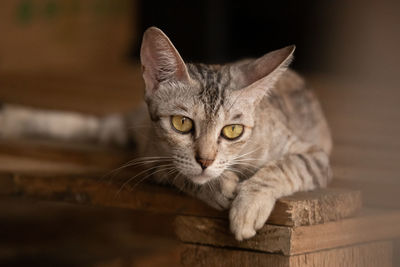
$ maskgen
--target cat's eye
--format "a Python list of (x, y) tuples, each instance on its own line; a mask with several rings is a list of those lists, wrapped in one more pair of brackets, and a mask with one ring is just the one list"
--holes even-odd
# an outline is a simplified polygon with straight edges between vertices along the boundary
[(171, 124), (174, 130), (175, 130), (180, 133), (185, 134), (190, 132), (193, 128), (193, 122), (190, 118), (178, 115), (173, 115), (175, 116), (171, 116)]
[(237, 124), (231, 124), (233, 125), (228, 125), (223, 128), (221, 134), (223, 137), (229, 140), (233, 140), (239, 138), (243, 133), (244, 129), (243, 125)]

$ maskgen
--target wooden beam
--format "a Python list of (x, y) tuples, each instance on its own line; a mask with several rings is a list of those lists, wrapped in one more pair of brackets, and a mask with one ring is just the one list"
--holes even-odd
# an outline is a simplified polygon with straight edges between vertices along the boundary
[(393, 246), (394, 244), (393, 253), (394, 258), (393, 261), (393, 266), (400, 266), (400, 239), (396, 239), (398, 240), (395, 240)]
[[(46, 169), (46, 166), (59, 165), (65, 165), (66, 172), (72, 169), (67, 166), (71, 166), (88, 170), (106, 171), (119, 166), (134, 158), (135, 154), (126, 150), (106, 147), (102, 147), (98, 145), (91, 144), (76, 144), (38, 140), (4, 139), (0, 139), (0, 159), (11, 158), (15, 159), (14, 165), (17, 170), (26, 169), (25, 165), (27, 160), (38, 162), (34, 170)], [(10, 169), (3, 163), (0, 170)]]
[[(15, 194), (42, 199), (76, 202), (86, 204), (128, 208), (138, 210), (147, 210), (156, 212), (220, 218), (227, 219), (227, 213), (214, 210), (198, 200), (179, 192), (173, 188), (153, 184), (143, 183), (137, 186), (124, 186), (119, 182), (110, 182), (113, 176), (91, 175), (32, 175), (3, 173), (0, 177), (0, 182), (8, 186), (1, 186), (0, 193), (7, 194)], [(311, 225), (339, 219), (350, 216), (359, 210), (361, 206), (361, 195), (359, 191), (333, 188), (328, 188), (310, 192), (297, 193), (292, 196), (282, 198), (278, 200), (268, 222), (271, 224), (288, 226)], [(123, 181), (127, 180), (130, 176), (123, 179)]]
[(361, 209), (362, 205), (361, 191), (338, 188), (324, 188), (312, 191), (304, 192), (298, 192), (290, 196), (279, 199), (268, 222), (268, 223), (272, 224), (290, 226), (311, 225), (324, 223), (330, 221), (334, 221), (348, 217), (354, 214)]
[(258, 231), (257, 235), (251, 239), (240, 242), (235, 240), (229, 230), (227, 221), (219, 219), (189, 216), (179, 216), (176, 218), (175, 227), (178, 238), (184, 242), (224, 247), (240, 248), (272, 253), (281, 253), (285, 255), (294, 255), (361, 243), (379, 240), (385, 240), (394, 239), (400, 237), (400, 211), (374, 211), (365, 211), (358, 216), (333, 222), (307, 226), (291, 227), (272, 225), (268, 224)]
[(306, 266), (313, 267), (318, 267), (322, 266), (327, 267), (347, 266), (358, 267), (392, 267), (392, 244), (389, 240), (382, 242), (378, 242), (351, 246), (292, 256), (285, 256), (277, 254), (272, 254), (249, 251), (241, 250), (234, 250), (227, 248), (218, 248), (206, 246), (194, 245), (186, 245), (181, 254), (181, 262), (183, 266), (198, 267), (218, 266), (222, 267), (227, 266), (263, 266), (286, 267), (302, 267)]

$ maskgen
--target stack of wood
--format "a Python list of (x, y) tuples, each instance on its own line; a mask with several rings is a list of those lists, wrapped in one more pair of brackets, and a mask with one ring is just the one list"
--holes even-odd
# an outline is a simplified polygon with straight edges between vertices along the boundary
[[(37, 199), (68, 202), (105, 207), (123, 208), (139, 211), (148, 211), (175, 216), (174, 230), (181, 244), (176, 250), (180, 255), (180, 261), (183, 266), (322, 266), (393, 266), (393, 253), (399, 250), (398, 243), (392, 241), (400, 237), (400, 212), (395, 210), (384, 210), (366, 209), (362, 207), (361, 193), (357, 190), (343, 189), (333, 187), (309, 192), (300, 192), (288, 197), (281, 198), (277, 203), (267, 223), (254, 238), (240, 242), (235, 240), (229, 229), (227, 213), (214, 210), (202, 203), (171, 188), (143, 183), (133, 188), (128, 185), (121, 189), (121, 183), (116, 178), (112, 184), (98, 179), (102, 176), (92, 172), (97, 171), (104, 173), (104, 169), (96, 169), (95, 166), (110, 167), (125, 160), (130, 155), (114, 152), (118, 156), (108, 160), (111, 151), (106, 151), (67, 147), (59, 144), (55, 145), (29, 142), (28, 143), (7, 141), (0, 146), (0, 158), (14, 163), (14, 165), (4, 165), (0, 178), (0, 194), (10, 196), (21, 196)], [(17, 171), (19, 165), (26, 166), (27, 161), (42, 171)]]
[(182, 256), (182, 262), (184, 266), (271, 266), (278, 267), (289, 266), (293, 267), (312, 266), (393, 266), (393, 243), (391, 239), (400, 234), (400, 213), (361, 209), (361, 192), (334, 188), (328, 188), (312, 192), (300, 193), (279, 200), (267, 223), (254, 238), (240, 242), (236, 241), (230, 233), (227, 220), (220, 218), (212, 217), (178, 216), (176, 220), (176, 232), (179, 238), (186, 244)]

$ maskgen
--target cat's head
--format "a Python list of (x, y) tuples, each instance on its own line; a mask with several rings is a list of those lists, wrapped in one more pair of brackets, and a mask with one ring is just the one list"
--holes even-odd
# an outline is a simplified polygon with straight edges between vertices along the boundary
[(221, 65), (186, 64), (166, 35), (159, 28), (151, 27), (144, 33), (141, 50), (141, 61), (143, 68), (143, 76), (146, 88), (145, 93), (145, 99), (160, 143), (170, 154), (176, 169), (188, 179), (198, 184), (202, 184), (220, 176), (226, 170), (240, 160), (243, 149), (246, 144), (252, 141), (252, 132), (256, 119), (255, 111), (258, 104), (264, 96), (286, 69), (292, 58), (294, 46), (289, 46), (269, 53), (258, 59), (241, 61), (233, 64)]

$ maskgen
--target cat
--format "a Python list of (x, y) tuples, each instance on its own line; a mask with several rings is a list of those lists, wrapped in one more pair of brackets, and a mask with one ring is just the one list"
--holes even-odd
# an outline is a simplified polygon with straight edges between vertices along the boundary
[[(144, 32), (140, 54), (145, 85), (144, 104), (136, 113), (98, 118), (74, 113), (44, 112), (5, 104), (0, 111), (0, 133), (5, 137), (43, 135), (70, 140), (96, 140), (101, 143), (113, 143), (125, 145), (133, 138), (142, 157), (133, 164), (146, 164), (152, 172), (152, 178), (161, 183), (168, 183), (220, 210), (229, 209), (230, 228), (236, 239), (241, 240), (251, 238), (265, 224), (277, 199), (299, 191), (304, 191), (326, 186), (332, 177), (329, 160), (332, 145), (330, 131), (318, 101), (303, 79), (288, 67), (293, 57), (295, 46), (290, 46), (268, 53), (258, 59), (248, 59), (223, 65), (212, 65), (185, 63), (168, 37), (159, 28), (151, 27)], [(144, 128), (139, 125), (149, 125)]]

